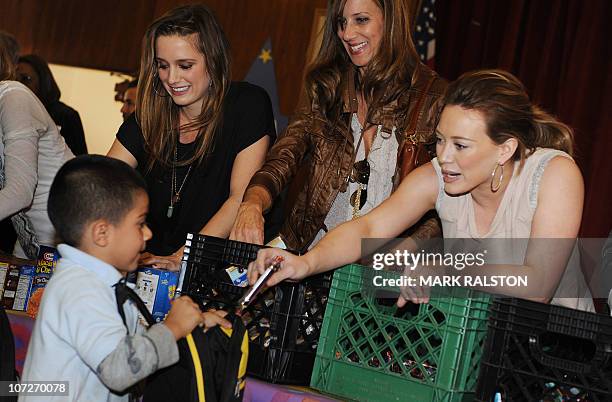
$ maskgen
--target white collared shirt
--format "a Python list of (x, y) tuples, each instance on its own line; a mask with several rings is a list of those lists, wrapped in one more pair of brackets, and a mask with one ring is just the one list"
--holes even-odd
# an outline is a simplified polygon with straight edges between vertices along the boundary
[[(128, 395), (120, 396), (112, 393), (98, 378), (96, 370), (102, 361), (112, 352), (126, 335), (126, 329), (118, 312), (113, 285), (122, 278), (121, 274), (112, 266), (75, 248), (62, 244), (57, 247), (62, 257), (59, 261), (55, 271), (45, 289), (29, 346), (24, 368), (22, 381), (68, 381), (70, 393), (69, 397), (45, 397), (44, 401), (104, 401), (115, 402), (128, 400)], [(136, 308), (127, 303), (124, 307), (131, 335), (138, 329)], [(40, 397), (21, 396), (18, 401), (40, 401)]]

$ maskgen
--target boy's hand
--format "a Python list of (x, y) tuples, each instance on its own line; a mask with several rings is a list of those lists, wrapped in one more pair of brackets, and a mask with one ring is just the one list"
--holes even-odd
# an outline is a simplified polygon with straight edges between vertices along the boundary
[(219, 325), (225, 328), (231, 328), (232, 326), (230, 322), (224, 318), (228, 313), (225, 311), (217, 311), (213, 309), (206, 312), (202, 313), (204, 319), (204, 323), (199, 325), (205, 327), (205, 331), (217, 325)]
[(191, 333), (196, 326), (205, 324), (205, 318), (198, 305), (187, 296), (182, 296), (173, 301), (171, 309), (164, 323), (173, 334), (176, 340), (180, 339)]

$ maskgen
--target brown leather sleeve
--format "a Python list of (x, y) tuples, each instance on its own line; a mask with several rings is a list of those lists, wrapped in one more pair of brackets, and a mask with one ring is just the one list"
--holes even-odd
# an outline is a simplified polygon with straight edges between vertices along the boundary
[(269, 151), (263, 166), (252, 178), (247, 188), (255, 186), (262, 186), (269, 192), (271, 199), (275, 199), (293, 178), (300, 166), (304, 158), (310, 147), (311, 142), (308, 127), (309, 115), (306, 108), (302, 106), (292, 118), (289, 125)]

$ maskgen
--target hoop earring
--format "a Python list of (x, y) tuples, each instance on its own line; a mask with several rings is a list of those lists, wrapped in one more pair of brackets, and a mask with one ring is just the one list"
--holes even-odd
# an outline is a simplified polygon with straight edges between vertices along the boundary
[[(496, 164), (494, 169), (491, 175), (491, 179), (490, 188), (493, 193), (497, 192), (501, 187), (503, 180), (504, 174), (503, 165), (499, 164)], [(501, 172), (499, 180), (496, 187), (494, 187), (494, 181), (495, 177), (498, 167), (501, 167)]]
[(154, 78), (154, 82), (153, 89), (154, 93), (159, 97), (163, 97), (162, 98), (170, 96), (166, 90), (162, 87), (161, 91), (159, 88), (161, 83), (161, 82), (157, 74)]

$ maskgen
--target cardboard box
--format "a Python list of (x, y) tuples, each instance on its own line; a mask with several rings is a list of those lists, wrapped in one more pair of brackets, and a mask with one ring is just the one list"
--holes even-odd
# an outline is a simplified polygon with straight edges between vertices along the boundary
[(21, 311), (25, 311), (30, 297), (31, 286), (35, 271), (34, 267), (30, 265), (23, 266), (7, 263), (0, 263), (0, 279), (2, 279), (0, 287), (3, 289), (1, 299), (1, 305), (6, 309)]
[(32, 288), (31, 288), (35, 274), (35, 266), (21, 266), (19, 270), (20, 275), (18, 280), (12, 309), (19, 311), (26, 311), (31, 295)]
[(148, 309), (151, 313), (156, 322), (160, 322), (164, 320), (171, 306), (171, 302), (174, 298), (178, 281), (178, 273), (151, 268), (140, 268), (137, 272), (136, 287), (135, 291), (144, 302)]
[(5, 262), (0, 262), (0, 301), (2, 300), (6, 278), (6, 277), (8, 270), (9, 264)]
[(19, 281), (20, 273), (20, 267), (12, 264), (8, 264), (7, 268), (6, 277), (4, 284), (4, 289), (2, 299), (2, 307), (5, 309), (12, 309), (14, 302), (17, 289)]
[(29, 301), (26, 307), (28, 315), (35, 318), (38, 312), (44, 289), (44, 288), (50, 279), (59, 259), (59, 254), (55, 248), (47, 246), (40, 246), (37, 262), (32, 280), (29, 297)]

